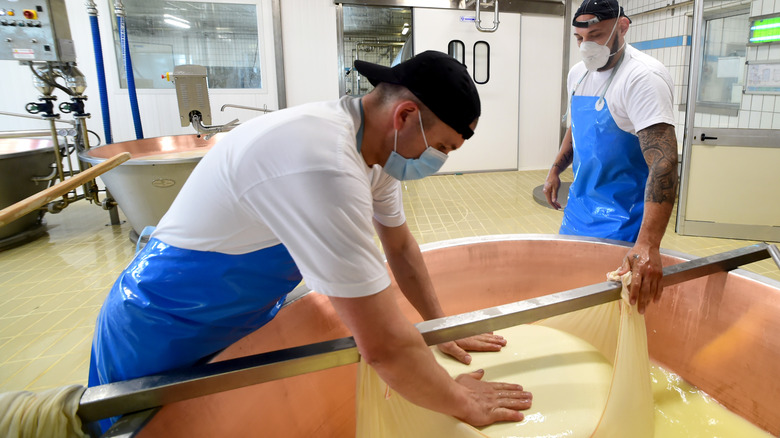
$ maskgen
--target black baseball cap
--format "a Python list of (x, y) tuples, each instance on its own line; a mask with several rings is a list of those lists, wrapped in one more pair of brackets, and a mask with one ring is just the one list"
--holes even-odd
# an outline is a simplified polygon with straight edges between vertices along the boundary
[(481, 114), (481, 104), (475, 84), (464, 65), (452, 57), (444, 53), (432, 50), (423, 52), (393, 67), (389, 67), (358, 60), (354, 64), (355, 69), (375, 86), (382, 82), (404, 86), (408, 89), (441, 120), (467, 139), (474, 133), (470, 126)]
[[(627, 18), (631, 21), (626, 15), (622, 7), (620, 7), (617, 0), (584, 0), (574, 15), (572, 23), (574, 27), (586, 28), (601, 21), (615, 18), (622, 16)], [(577, 18), (582, 15), (593, 15), (596, 17), (589, 20), (583, 21), (577, 21)]]

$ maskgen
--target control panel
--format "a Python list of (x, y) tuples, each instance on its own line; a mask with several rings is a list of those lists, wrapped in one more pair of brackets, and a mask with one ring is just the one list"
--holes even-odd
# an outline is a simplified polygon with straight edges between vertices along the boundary
[(192, 115), (196, 114), (201, 118), (201, 122), (207, 125), (212, 124), (207, 81), (207, 71), (206, 67), (198, 65), (180, 65), (174, 67), (174, 72), (172, 76), (168, 73), (165, 75), (173, 80), (175, 87), (179, 109), (181, 127), (189, 126), (192, 121)]
[(0, 0), (0, 60), (37, 61), (70, 62), (76, 62), (75, 51), (67, 15), (65, 0)]

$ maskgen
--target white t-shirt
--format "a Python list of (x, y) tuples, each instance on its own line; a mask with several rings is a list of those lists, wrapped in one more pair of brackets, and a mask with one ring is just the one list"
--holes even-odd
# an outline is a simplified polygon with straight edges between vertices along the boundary
[(198, 164), (152, 236), (163, 242), (181, 248), (230, 254), (244, 254), (283, 243), (290, 253), (309, 287), (327, 296), (356, 297), (377, 293), (390, 285), (390, 279), (374, 238), (373, 217), (385, 226), (393, 227), (405, 224), (400, 183), (382, 171), (381, 166), (368, 167), (357, 150), (356, 135), (361, 123), (359, 100), (351, 96), (336, 101), (308, 104), (260, 116), (242, 124), (223, 137)]
[[(605, 100), (612, 116), (619, 128), (634, 135), (643, 129), (658, 123), (675, 124), (673, 104), (673, 83), (669, 72), (661, 62), (627, 44), (625, 50), (625, 56), (605, 94)], [(604, 86), (612, 72), (612, 69), (601, 72), (589, 72), (583, 81), (577, 85), (587, 70), (583, 62), (579, 62), (570, 70), (567, 83), (570, 98), (576, 85), (576, 96), (600, 96)]]

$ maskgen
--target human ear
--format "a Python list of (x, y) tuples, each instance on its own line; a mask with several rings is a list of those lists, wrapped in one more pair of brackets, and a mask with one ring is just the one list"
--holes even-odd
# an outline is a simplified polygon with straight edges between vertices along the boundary
[(400, 130), (407, 121), (410, 116), (415, 116), (416, 120), (416, 115), (415, 111), (419, 111), (419, 109), (415, 103), (409, 100), (405, 100), (398, 103), (395, 108), (393, 112), (393, 121), (394, 129)]

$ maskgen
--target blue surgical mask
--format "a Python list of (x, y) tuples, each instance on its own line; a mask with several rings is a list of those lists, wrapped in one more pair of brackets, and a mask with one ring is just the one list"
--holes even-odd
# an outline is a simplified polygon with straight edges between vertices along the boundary
[(442, 167), (448, 156), (444, 153), (429, 146), (426, 139), (422, 123), (420, 112), (418, 110), (418, 116), (423, 138), (426, 148), (419, 158), (407, 158), (402, 156), (396, 152), (397, 146), (397, 138), (398, 130), (395, 131), (394, 148), (387, 160), (383, 169), (389, 175), (394, 178), (402, 181), (420, 179), (434, 174)]

